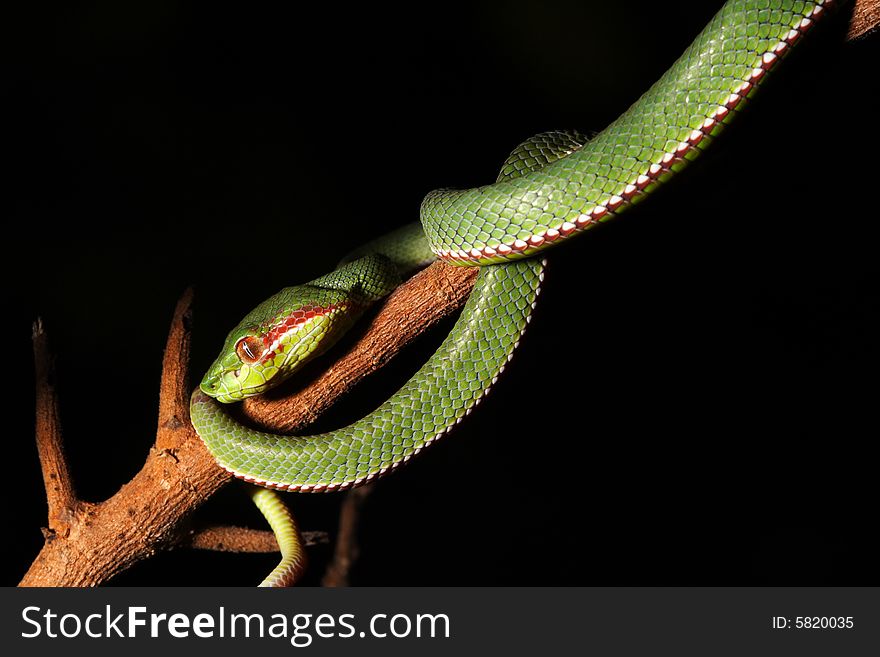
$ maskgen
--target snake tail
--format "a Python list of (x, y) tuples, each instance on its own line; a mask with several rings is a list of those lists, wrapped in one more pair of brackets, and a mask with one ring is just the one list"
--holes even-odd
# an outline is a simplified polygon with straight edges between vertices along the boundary
[(251, 498), (268, 523), (276, 538), (282, 557), (278, 565), (263, 581), (259, 587), (288, 587), (294, 585), (305, 570), (307, 560), (301, 536), (293, 516), (279, 495), (275, 492), (266, 488), (252, 487), (250, 491)]

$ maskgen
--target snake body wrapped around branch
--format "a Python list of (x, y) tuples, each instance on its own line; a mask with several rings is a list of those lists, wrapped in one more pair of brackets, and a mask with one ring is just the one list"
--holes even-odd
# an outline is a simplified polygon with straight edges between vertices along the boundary
[[(420, 221), (358, 249), (339, 269), (304, 286), (288, 288), (261, 304), (230, 333), (222, 352), (191, 399), (193, 425), (220, 465), (235, 475), (264, 487), (305, 492), (342, 490), (368, 482), (400, 466), (463, 420), (474, 408), (503, 371), (527, 325), (543, 278), (542, 252), (626, 212), (693, 161), (736, 116), (779, 63), (827, 11), (830, 2), (785, 0), (730, 0), (671, 68), (618, 119), (590, 140), (578, 133), (554, 132), (539, 134), (513, 150), (494, 184), (467, 190), (442, 189), (429, 194), (422, 203)], [(437, 257), (454, 265), (482, 267), (474, 290), (452, 331), (429, 361), (396, 393), (368, 416), (340, 430), (309, 436), (279, 436), (246, 428), (225, 413), (220, 404), (257, 394), (290, 376), (304, 361), (326, 350), (368, 305), (388, 294), (407, 274)]]

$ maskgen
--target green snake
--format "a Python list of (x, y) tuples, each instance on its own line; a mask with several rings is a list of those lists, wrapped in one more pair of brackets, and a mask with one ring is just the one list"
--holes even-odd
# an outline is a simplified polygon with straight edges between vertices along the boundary
[[(263, 487), (300, 492), (337, 491), (364, 484), (399, 467), (462, 421), (489, 390), (510, 359), (528, 323), (543, 277), (544, 262), (535, 256), (627, 211), (698, 157), (741, 110), (770, 73), (825, 13), (832, 2), (785, 0), (729, 0), (670, 69), (619, 118), (590, 140), (577, 133), (551, 132), (535, 136), (512, 151), (494, 184), (466, 190), (441, 189), (428, 194), (420, 208), (420, 222), (369, 243), (347, 258), (337, 270), (306, 285), (287, 288), (259, 305), (229, 334), (222, 351), (191, 398), (191, 417), (194, 427), (218, 463), (236, 476)], [(218, 402), (230, 403), (261, 392), (291, 376), (304, 362), (328, 349), (368, 306), (390, 293), (406, 275), (436, 258), (455, 265), (482, 267), (472, 293), (450, 334), (436, 352), (402, 388), (366, 417), (335, 431), (308, 436), (280, 436), (249, 429), (229, 416)]]

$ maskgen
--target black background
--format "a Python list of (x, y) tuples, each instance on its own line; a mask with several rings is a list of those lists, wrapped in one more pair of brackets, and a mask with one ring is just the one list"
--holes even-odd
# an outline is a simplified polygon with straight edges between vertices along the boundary
[[(538, 131), (569, 126), (598, 131), (617, 116), (667, 68), (717, 9), (718, 3), (481, 2), (346, 7), (332, 3), (299, 3), (280, 12), (260, 5), (195, 6), (155, 1), (24, 9), (4, 23), (10, 115), (4, 129), (12, 206), (2, 234), (5, 277), (13, 308), (4, 366), (8, 565), (2, 582), (16, 583), (40, 547), (45, 506), (32, 432), (31, 321), (43, 317), (56, 355), (66, 441), (78, 490), (85, 499), (105, 499), (138, 470), (153, 439), (162, 348), (175, 301), (189, 284), (196, 290), (193, 372), (205, 370), (227, 330), (253, 305), (278, 289), (325, 273), (348, 250), (382, 231), (415, 219), (421, 197), (432, 188), (489, 183), (512, 146)], [(375, 488), (365, 510), (354, 585), (591, 584), (877, 584), (876, 373), (880, 370), (876, 195), (878, 39), (842, 45), (846, 17), (838, 16), (783, 66), (750, 111), (695, 167), (620, 221), (553, 253), (543, 295), (530, 332), (506, 377), (460, 431)], [(253, 584), (275, 558), (179, 552), (149, 560), (113, 581), (126, 584)], [(388, 374), (342, 405), (325, 426), (342, 423), (380, 402), (429, 353), (428, 343), (413, 350)], [(291, 500), (303, 528), (334, 531), (340, 495), (298, 496)], [(260, 523), (243, 496), (231, 486), (199, 513), (204, 522)], [(318, 583), (330, 549), (314, 548), (307, 583)]]

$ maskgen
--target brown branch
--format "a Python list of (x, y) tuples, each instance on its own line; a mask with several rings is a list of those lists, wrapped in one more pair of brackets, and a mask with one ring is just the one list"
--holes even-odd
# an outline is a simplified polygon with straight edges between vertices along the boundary
[[(90, 586), (98, 584), (172, 543), (185, 518), (229, 479), (213, 462), (189, 424), (186, 404), (177, 396), (172, 396), (173, 402), (164, 406), (165, 416), (157, 431), (156, 445), (151, 449), (142, 470), (107, 501), (83, 506), (70, 525), (68, 534), (47, 541), (20, 583), (26, 586)], [(163, 401), (170, 399), (166, 393), (186, 386), (189, 336), (189, 306), (192, 295), (186, 294), (178, 304), (167, 344), (162, 383)], [(180, 423), (168, 421), (173, 416), (183, 419)]]
[(339, 529), (333, 558), (322, 580), (322, 584), (326, 587), (344, 587), (349, 585), (349, 572), (359, 556), (358, 532), (359, 520), (364, 503), (374, 487), (369, 485), (351, 490), (347, 493), (340, 512)]
[(271, 393), (247, 399), (243, 405), (243, 412), (249, 419), (262, 426), (270, 427), (277, 431), (291, 432), (321, 416), (337, 398), (352, 388), (364, 377), (384, 366), (389, 359), (419, 335), (462, 305), (471, 291), (477, 272), (476, 268), (462, 268), (436, 263), (415, 276), (389, 298), (364, 335), (318, 378), (293, 395), (281, 396)]
[(47, 538), (67, 534), (80, 505), (76, 496), (63, 448), (61, 427), (57, 397), (53, 380), (51, 358), (48, 347), (48, 341), (41, 320), (36, 320), (33, 329), (33, 348), (35, 364), (36, 396), (36, 417), (35, 430), (38, 453), (42, 471), (48, 506), (48, 528), (43, 531)]
[(189, 362), (190, 346), (192, 290), (188, 288), (178, 302), (163, 357), (162, 375), (160, 389), (157, 437), (155, 447), (161, 451), (172, 451), (180, 447), (188, 436), (178, 429), (189, 425)]
[[(231, 479), (215, 463), (190, 425), (188, 409), (188, 371), (191, 293), (187, 292), (178, 304), (166, 346), (160, 392), (160, 409), (156, 440), (141, 471), (108, 500), (97, 504), (81, 504), (64, 535), (50, 536), (21, 582), (22, 586), (91, 586), (101, 584), (134, 564), (162, 550), (168, 550), (187, 542), (187, 522), (195, 510)], [(266, 406), (268, 415), (252, 414), (270, 427), (276, 413), (286, 430), (294, 430), (315, 418), (311, 403), (324, 410), (357, 382), (383, 365), (397, 350), (462, 304), (477, 272), (459, 269), (437, 263), (425, 270), (397, 290), (382, 308), (370, 327), (342, 358), (347, 362), (342, 381), (338, 364), (301, 393)], [(47, 395), (46, 383), (39, 383), (41, 399)], [(289, 404), (293, 409), (281, 413), (278, 409)]]
[[(279, 548), (275, 536), (271, 531), (231, 526), (213, 526), (202, 529), (182, 538), (176, 547), (185, 547), (204, 550), (239, 553), (267, 553), (278, 552)], [(308, 531), (300, 533), (306, 547), (321, 545), (329, 543), (328, 533), (321, 531)]]
[(875, 32), (880, 26), (880, 0), (857, 0), (854, 6), (847, 35), (847, 40), (850, 41), (865, 37)]

